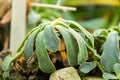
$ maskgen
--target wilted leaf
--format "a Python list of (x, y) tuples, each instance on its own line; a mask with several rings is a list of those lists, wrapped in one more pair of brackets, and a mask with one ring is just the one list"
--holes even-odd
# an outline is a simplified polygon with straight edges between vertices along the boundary
[(36, 53), (38, 60), (39, 67), (43, 72), (50, 73), (54, 71), (55, 71), (55, 67), (51, 60), (50, 59), (50, 58), (45, 47), (44, 40), (44, 32), (42, 31), (40, 32), (39, 32), (36, 38), (36, 45), (35, 43), (36, 47)]
[[(26, 35), (26, 36), (22, 43), (21, 44), (18, 48), (16, 53), (15, 53), (11, 56), (9, 56), (5, 58), (2, 66), (4, 71), (4, 75), (5, 74), (9, 74), (9, 68), (11, 63), (19, 57), (21, 56), (24, 50), (24, 45), (30, 34), (37, 29), (39, 28), (37, 27), (33, 29)], [(7, 72), (8, 73), (6, 73), (6, 72)]]
[(108, 35), (107, 39), (104, 45), (103, 52), (101, 58), (101, 62), (103, 66), (105, 71), (109, 72), (113, 72), (114, 70), (113, 69), (113, 65), (118, 62), (119, 52), (119, 41), (117, 32), (110, 32)]
[(29, 36), (31, 35), (31, 33), (40, 28), (38, 27), (33, 28), (29, 33), (28, 32), (24, 39), (20, 45), (17, 50), (17, 52), (18, 54), (20, 50), (21, 52), (21, 50)]
[(55, 27), (59, 30), (59, 31), (61, 35), (62, 35), (65, 42), (67, 53), (68, 62), (70, 66), (74, 66), (77, 65), (77, 60), (78, 62), (77, 58), (78, 52), (77, 45), (74, 38), (66, 29), (67, 28), (62, 27), (62, 25), (58, 26)]
[(73, 21), (67, 20), (61, 20), (68, 24), (71, 28), (79, 31), (83, 33), (83, 35), (84, 33), (87, 38), (88, 38), (90, 46), (93, 48), (94, 48), (94, 39), (92, 35), (83, 27), (79, 24)]
[(103, 73), (103, 78), (106, 79), (116, 79), (118, 78), (114, 75), (109, 73), (104, 72), (106, 73)]
[(88, 57), (88, 54), (86, 44), (82, 36), (78, 33), (73, 30), (74, 29), (69, 28), (70, 33), (71, 33), (76, 40), (77, 41), (79, 50), (78, 55), (78, 64), (80, 64), (86, 61)]
[(56, 52), (58, 49), (60, 45), (60, 41), (57, 35), (54, 30), (54, 27), (51, 25), (47, 25), (44, 32), (45, 34), (45, 43), (46, 47), (49, 51)]
[(34, 47), (35, 38), (38, 32), (38, 30), (35, 31), (31, 34), (27, 40), (27, 42), (25, 46), (24, 53), (25, 59), (28, 59), (33, 55), (34, 51), (33, 49)]
[(95, 61), (93, 62), (85, 62), (81, 64), (80, 65), (79, 70), (80, 68), (80, 71), (84, 73), (88, 73), (93, 69), (96, 67), (96, 62)]

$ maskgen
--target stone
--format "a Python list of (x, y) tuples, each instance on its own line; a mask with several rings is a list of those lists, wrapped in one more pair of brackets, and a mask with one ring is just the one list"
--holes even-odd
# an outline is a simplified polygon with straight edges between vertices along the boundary
[(75, 68), (71, 67), (66, 67), (68, 68), (64, 68), (56, 71), (51, 74), (49, 80), (81, 80), (81, 79), (77, 72)]

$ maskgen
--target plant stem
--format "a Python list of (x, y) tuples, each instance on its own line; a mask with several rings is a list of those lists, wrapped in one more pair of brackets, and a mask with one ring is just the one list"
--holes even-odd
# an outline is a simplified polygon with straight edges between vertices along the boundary
[(29, 4), (33, 7), (33, 6), (42, 7), (50, 8), (61, 9), (65, 11), (69, 11), (67, 10), (72, 11), (76, 11), (76, 8), (74, 7), (69, 7), (57, 5), (47, 4), (45, 4), (41, 3), (43, 4), (39, 3), (33, 3)]
[(104, 71), (102, 67), (98, 61), (96, 61), (97, 64), (102, 73), (104, 73)]
[(11, 56), (12, 58), (11, 62), (15, 61), (17, 58), (21, 56), (24, 51), (24, 48), (22, 48), (21, 51), (16, 54), (14, 54)]

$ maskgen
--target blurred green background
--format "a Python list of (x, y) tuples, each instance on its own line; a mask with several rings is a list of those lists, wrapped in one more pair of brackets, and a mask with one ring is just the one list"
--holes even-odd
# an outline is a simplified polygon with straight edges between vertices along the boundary
[(37, 2), (41, 3), (54, 4), (54, 5), (58, 3), (58, 1), (60, 1), (60, 5), (76, 7), (77, 9), (77, 11), (64, 11), (57, 9), (46, 8), (34, 7), (30, 10), (28, 18), (28, 25), (29, 29), (28, 30), (32, 28), (32, 26), (38, 25), (41, 22), (46, 21), (53, 20), (57, 18), (61, 17), (65, 19), (75, 20), (75, 21), (79, 22), (82, 26), (91, 31), (94, 31), (96, 29), (103, 28), (107, 28), (118, 25), (120, 21), (120, 0), (37, 0)]

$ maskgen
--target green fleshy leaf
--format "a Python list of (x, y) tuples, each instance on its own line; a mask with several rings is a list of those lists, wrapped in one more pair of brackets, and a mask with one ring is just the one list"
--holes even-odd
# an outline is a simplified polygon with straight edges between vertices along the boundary
[(9, 66), (12, 60), (12, 57), (8, 56), (4, 59), (4, 61), (2, 67), (4, 71), (7, 71), (9, 68)]
[(64, 26), (63, 28), (61, 24), (60, 26), (56, 26), (56, 27), (59, 31), (62, 36), (63, 36), (65, 43), (67, 52), (67, 56), (68, 62), (70, 66), (74, 66), (77, 65), (77, 61), (78, 61), (77, 57), (78, 53), (78, 48), (76, 47), (78, 47), (74, 38), (70, 33)]
[(56, 52), (58, 49), (60, 45), (60, 41), (57, 35), (54, 30), (54, 27), (51, 25), (47, 25), (45, 29), (45, 33), (44, 31), (45, 35), (45, 43), (46, 47), (49, 51)]
[(106, 79), (116, 79), (118, 78), (114, 75), (109, 73), (104, 72), (106, 73), (103, 73), (103, 78)]
[(109, 72), (113, 72), (114, 70), (113, 69), (113, 65), (118, 62), (119, 52), (119, 41), (117, 32), (113, 31), (115, 32), (110, 32), (108, 35), (106, 42), (104, 44), (103, 52), (101, 58), (101, 62), (105, 70), (105, 71)]
[(44, 32), (42, 31), (40, 32), (39, 32), (36, 38), (36, 53), (38, 60), (39, 67), (42, 71), (46, 73), (50, 73), (56, 70), (54, 65), (50, 59), (50, 58), (45, 47), (44, 40)]
[(78, 64), (80, 64), (86, 61), (88, 57), (88, 54), (86, 44), (82, 36), (78, 33), (73, 30), (74, 29), (69, 28), (69, 30), (68, 31), (73, 35), (76, 40), (77, 41), (79, 50), (78, 55)]
[(33, 55), (34, 51), (33, 49), (34, 47), (35, 38), (39, 30), (37, 30), (33, 32), (29, 37), (25, 46), (24, 53), (25, 59), (28, 59)]
[(83, 27), (79, 24), (73, 21), (69, 20), (61, 20), (68, 24), (71, 28), (75, 30), (80, 31), (84, 34), (85, 34), (85, 35), (88, 39), (90, 43), (90, 45), (93, 49), (94, 47), (94, 39), (92, 35)]
[(70, 27), (76, 31), (79, 32), (83, 32), (81, 33), (85, 35), (84, 36), (88, 38), (86, 41), (87, 48), (91, 51), (92, 51), (93, 54), (96, 59), (99, 58), (97, 59), (101, 58), (99, 56), (94, 49), (94, 39), (92, 35), (83, 27), (77, 23), (73, 21), (69, 20), (58, 19), (58, 22), (62, 25), (63, 25), (68, 28)]
[(84, 73), (88, 73), (96, 67), (96, 62), (95, 61), (93, 62), (85, 62), (81, 64), (80, 65), (79, 70), (80, 68), (80, 71)]
[(120, 63), (116, 63), (114, 66), (114, 70), (118, 79), (120, 79)]

